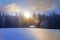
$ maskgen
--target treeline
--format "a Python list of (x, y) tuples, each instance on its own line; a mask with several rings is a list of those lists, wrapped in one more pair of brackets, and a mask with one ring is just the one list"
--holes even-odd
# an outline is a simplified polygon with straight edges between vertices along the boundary
[[(20, 16), (15, 15), (15, 16), (12, 15), (12, 16), (11, 15), (8, 15), (2, 12), (0, 12), (0, 28), (19, 28), (19, 27), (22, 27), (23, 28), (24, 26), (30, 26), (32, 24), (32, 21), (30, 22), (29, 21), (25, 21), (25, 22), (27, 22), (27, 24), (26, 23), (24, 23), (24, 21), (22, 20), (22, 16), (20, 15)], [(38, 24), (35, 24), (36, 25), (38, 26), (35, 28), (60, 29), (60, 14), (58, 14), (54, 12), (48, 14), (48, 15), (43, 14), (43, 15), (40, 15), (40, 13), (38, 14), (38, 18), (40, 22)], [(28, 24), (28, 22), (30, 23)], [(36, 15), (34, 14), (34, 15)], [(34, 16), (35, 17), (35, 16)], [(30, 19), (29, 19), (30, 20)], [(23, 24), (24, 23), (24, 24)], [(27, 24), (28, 24), (28, 25)], [(33, 25), (34, 25), (34, 24)]]
[(16, 16), (12, 15), (13, 16), (9, 15), (8, 15), (2, 12), (0, 12), (0, 28), (17, 28), (21, 26), (21, 21), (18, 17), (16, 14)]
[(60, 14), (58, 14), (54, 12), (51, 12), (53, 13), (48, 13), (50, 14), (46, 15), (44, 13), (43, 18), (39, 27), (41, 28), (54, 29), (60, 29)]

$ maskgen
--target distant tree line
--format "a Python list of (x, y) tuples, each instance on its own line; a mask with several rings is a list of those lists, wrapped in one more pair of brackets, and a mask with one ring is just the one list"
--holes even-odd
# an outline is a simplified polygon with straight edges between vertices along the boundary
[(16, 16), (11, 15), (13, 16), (11, 16), (6, 14), (2, 12), (0, 12), (0, 28), (17, 28), (21, 26), (21, 22), (20, 24), (21, 20), (19, 18), (21, 17), (18, 18), (17, 14)]
[[(32, 21), (30, 18), (29, 20), (31, 20), (31, 21), (24, 21), (25, 19), (24, 20), (22, 16), (18, 16), (20, 17), (16, 16), (18, 15), (14, 16), (6, 15), (6, 14), (0, 11), (0, 28), (14, 28), (23, 27), (21, 28), (28, 26), (32, 24)], [(60, 14), (58, 14), (54, 12), (51, 13), (50, 13), (47, 15), (43, 14), (42, 16), (40, 13), (38, 15), (39, 23), (38, 23), (36, 28), (41, 28), (54, 29), (60, 29)], [(35, 17), (35, 13), (34, 16), (32, 17)], [(30, 22), (29, 23), (28, 25), (28, 22)], [(33, 21), (34, 21), (35, 20), (33, 20)], [(36, 24), (35, 23), (35, 25), (36, 25)], [(27, 23), (26, 23), (26, 22), (27, 22)]]
[(45, 15), (44, 13), (43, 18), (39, 27), (42, 28), (53, 29), (60, 29), (60, 14), (58, 14), (54, 12), (50, 13), (48, 14), (50, 15)]

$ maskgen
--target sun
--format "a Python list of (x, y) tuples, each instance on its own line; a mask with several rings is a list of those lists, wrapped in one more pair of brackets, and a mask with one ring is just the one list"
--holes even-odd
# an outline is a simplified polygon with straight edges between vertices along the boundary
[(24, 17), (29, 18), (33, 17), (32, 16), (30, 12), (28, 11), (26, 11), (23, 13)]

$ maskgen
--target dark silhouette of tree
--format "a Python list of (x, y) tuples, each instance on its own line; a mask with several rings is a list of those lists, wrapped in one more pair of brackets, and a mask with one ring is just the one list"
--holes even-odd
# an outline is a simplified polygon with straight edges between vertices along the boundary
[(56, 14), (54, 11), (51, 16), (50, 14), (50, 17), (48, 21), (48, 28), (55, 29), (60, 29), (60, 14)]

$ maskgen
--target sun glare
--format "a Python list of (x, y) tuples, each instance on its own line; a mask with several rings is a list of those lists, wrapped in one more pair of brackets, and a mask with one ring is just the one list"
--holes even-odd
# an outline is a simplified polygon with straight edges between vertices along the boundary
[(30, 18), (31, 18), (31, 13), (27, 11), (25, 11), (23, 15), (25, 16), (23, 17)]

